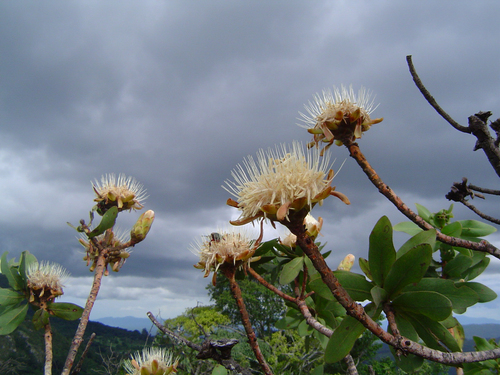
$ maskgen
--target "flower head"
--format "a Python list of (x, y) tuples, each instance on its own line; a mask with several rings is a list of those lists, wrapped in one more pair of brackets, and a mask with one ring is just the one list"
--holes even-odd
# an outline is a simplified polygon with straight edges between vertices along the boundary
[(232, 230), (234, 231), (221, 231), (212, 233), (208, 236), (202, 236), (201, 240), (196, 240), (191, 246), (190, 250), (194, 253), (199, 256), (200, 260), (194, 267), (200, 269), (204, 269), (205, 273), (204, 277), (207, 277), (214, 270), (214, 276), (221, 265), (225, 263), (238, 267), (250, 261), (260, 243), (262, 236), (256, 241), (249, 238), (245, 232)]
[[(101, 235), (95, 237), (95, 239), (99, 245), (105, 248), (116, 248), (109, 252), (107, 257), (105, 258), (106, 266), (105, 276), (109, 274), (108, 265), (111, 264), (112, 270), (118, 272), (125, 262), (127, 258), (129, 258), (131, 251), (129, 247), (122, 247), (128, 245), (127, 234), (119, 230), (108, 230)], [(99, 250), (94, 245), (92, 241), (88, 239), (86, 234), (81, 233), (78, 239), (79, 243), (86, 249), (86, 254), (83, 259), (83, 260), (87, 261), (87, 266), (91, 264), (89, 269), (92, 273), (97, 265), (97, 261), (99, 254)]]
[(334, 87), (334, 91), (324, 89), (321, 97), (318, 93), (314, 98), (314, 102), (304, 106), (308, 113), (307, 115), (299, 112), (305, 125), (299, 125), (308, 129), (308, 132), (314, 135), (312, 144), (318, 146), (319, 142), (327, 142), (328, 144), (325, 149), (329, 147), (335, 139), (336, 144), (341, 145), (347, 140), (353, 141), (358, 138), (374, 124), (381, 122), (384, 118), (371, 119), (370, 115), (376, 108), (370, 92), (365, 90), (362, 86), (356, 97), (351, 85), (348, 91), (347, 87), (341, 86), (341, 90)]
[(331, 184), (335, 173), (330, 169), (329, 156), (321, 159), (317, 150), (305, 150), (299, 143), (294, 142), (291, 147), (282, 146), (266, 153), (261, 149), (258, 154), (257, 162), (250, 156), (244, 161), (243, 168), (240, 164), (232, 173), (234, 181), (225, 181), (228, 186), (223, 188), (237, 198), (237, 202), (229, 198), (227, 204), (239, 208), (242, 212), (239, 219), (230, 223), (234, 225), (242, 225), (261, 217), (281, 221), (289, 218), (290, 211), (298, 212), (305, 208), (308, 212), (317, 203), (321, 204), (324, 199), (331, 195), (337, 196), (348, 205), (349, 201), (346, 196), (335, 191)]
[(119, 211), (135, 209), (133, 210), (139, 210), (143, 208), (142, 202), (147, 198), (146, 191), (143, 186), (132, 177), (127, 177), (123, 174), (119, 174), (118, 180), (114, 174), (109, 174), (102, 176), (100, 184), (97, 180), (92, 184), (97, 197), (93, 200), (97, 203), (97, 210), (99, 214), (103, 214), (110, 208), (114, 206), (118, 207)]
[(30, 291), (30, 302), (34, 301), (35, 297), (40, 298), (45, 297), (46, 300), (52, 300), (63, 294), (63, 282), (69, 277), (69, 273), (60, 265), (55, 263), (45, 262), (42, 261), (41, 263), (35, 262), (29, 265), (26, 272), (27, 278), (27, 284)]
[(166, 375), (177, 372), (178, 359), (174, 360), (171, 352), (163, 348), (156, 348), (152, 347), (137, 352), (133, 355), (131, 355), (131, 360), (124, 360), (124, 369), (128, 375)]

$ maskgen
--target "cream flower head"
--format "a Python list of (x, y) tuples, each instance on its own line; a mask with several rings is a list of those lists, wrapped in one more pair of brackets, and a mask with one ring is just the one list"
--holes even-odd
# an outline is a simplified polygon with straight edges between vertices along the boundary
[(226, 181), (227, 187), (223, 186), (224, 189), (237, 198), (237, 201), (229, 199), (226, 204), (239, 208), (242, 212), (239, 219), (230, 223), (234, 225), (242, 225), (262, 217), (270, 219), (271, 221), (289, 219), (290, 211), (299, 211), (305, 208), (309, 211), (316, 203), (320, 203), (330, 195), (336, 196), (349, 205), (349, 200), (344, 194), (334, 191), (335, 187), (330, 186), (335, 173), (330, 168), (330, 162), (329, 155), (322, 159), (316, 149), (305, 151), (301, 144), (294, 142), (290, 148), (283, 144), (274, 150), (270, 149), (266, 154), (263, 150), (258, 151), (257, 162), (250, 156), (231, 173), (235, 181)]
[(326, 149), (332, 145), (334, 139), (336, 144), (341, 145), (347, 140), (353, 141), (358, 138), (374, 124), (381, 122), (384, 118), (371, 119), (370, 115), (376, 108), (374, 101), (371, 97), (371, 93), (362, 87), (356, 96), (351, 85), (348, 90), (345, 86), (341, 86), (341, 89), (334, 87), (334, 91), (328, 90), (323, 90), (322, 96), (318, 94), (315, 95), (314, 102), (309, 101), (308, 105), (305, 105), (308, 114), (298, 113), (302, 116), (303, 125), (298, 125), (308, 129), (308, 132), (314, 135), (313, 140), (310, 146), (314, 145), (318, 146), (320, 141), (329, 143), (325, 148)]
[(96, 180), (92, 185), (97, 197), (93, 200), (97, 203), (98, 209), (98, 213), (103, 214), (110, 208), (114, 206), (118, 207), (119, 211), (135, 209), (133, 210), (139, 210), (143, 208), (142, 202), (147, 198), (146, 191), (141, 183), (137, 182), (133, 177), (127, 177), (123, 174), (119, 174), (118, 180), (114, 174), (107, 174), (101, 177), (101, 184)]
[(131, 356), (132, 359), (124, 361), (123, 367), (128, 375), (166, 375), (177, 372), (178, 358), (174, 360), (171, 352), (163, 348), (157, 348), (151, 347), (137, 352)]
[(262, 238), (262, 230), (259, 239), (255, 240), (250, 239), (246, 232), (242, 231), (230, 230), (232, 231), (221, 231), (212, 233), (208, 236), (203, 236), (190, 245), (190, 249), (194, 254), (199, 256), (200, 260), (194, 267), (205, 271), (204, 277), (207, 277), (212, 270), (214, 273), (214, 284), (216, 273), (220, 266), (225, 263), (239, 267), (250, 262), (250, 258), (254, 255), (255, 251), (258, 247)]
[(52, 300), (63, 294), (63, 282), (69, 277), (69, 273), (59, 264), (41, 261), (41, 263), (35, 262), (29, 265), (26, 272), (27, 278), (27, 284), (30, 291), (30, 302), (34, 301), (35, 297), (41, 298), (45, 297), (46, 300)]

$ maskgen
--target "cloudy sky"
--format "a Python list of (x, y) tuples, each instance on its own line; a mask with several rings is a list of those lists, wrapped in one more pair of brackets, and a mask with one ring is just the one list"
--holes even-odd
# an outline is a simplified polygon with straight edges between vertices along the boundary
[[(3, 196), (0, 206), (0, 250), (16, 257), (27, 249), (40, 259), (59, 262), (71, 272), (63, 300), (83, 304), (91, 284), (91, 275), (82, 260), (83, 251), (67, 223), (87, 219), (94, 197), (90, 182), (107, 173), (126, 173), (144, 184), (149, 194), (145, 207), (156, 212), (156, 221), (146, 241), (137, 246), (121, 271), (105, 278), (92, 318), (129, 316), (144, 317), (148, 309), (168, 319), (199, 303), (208, 303), (202, 271), (192, 268), (198, 259), (187, 249), (196, 237), (212, 232), (238, 216), (238, 211), (224, 205), (229, 194), (220, 187), (231, 176), (231, 170), (247, 156), (280, 143), (309, 142), (310, 136), (297, 125), (299, 113), (316, 92), (342, 84), (371, 89), (379, 106), (372, 115), (385, 118), (362, 137), (360, 147), (379, 174), (412, 208), (417, 201), (435, 212), (450, 205), (444, 197), (453, 182), (465, 176), (476, 185), (498, 189), (498, 179), (481, 151), (472, 152), (476, 138), (454, 131), (423, 99), (408, 73), (405, 56), (410, 54), (424, 83), (444, 109), (461, 124), (467, 125), (467, 117), (477, 112), (491, 110), (498, 117), (500, 107), (499, 50), (500, 28), (497, 21), (500, 10), (498, 1), (408, 2), (394, 1), (151, 1), (34, 1), (0, 2), (0, 186)], [(329, 264), (334, 268), (347, 253), (367, 257), (369, 231), (382, 215), (388, 215), (394, 224), (405, 219), (375, 190), (344, 147), (331, 147), (332, 159), (337, 159), (334, 169), (345, 163), (333, 184), (353, 202), (349, 207), (332, 198), (312, 213), (325, 219), (322, 241), (333, 251)], [(496, 303), (468, 310), (469, 317), (500, 317)], [(500, 293), (496, 263), (482, 280)], [(117, 226), (127, 230), (140, 213), (121, 213)], [(499, 201), (492, 198), (476, 204), (493, 216)], [(473, 214), (457, 206), (455, 213), (457, 219), (474, 218)], [(285, 232), (266, 229), (266, 238), (274, 238)], [(500, 247), (500, 235), (492, 235), (489, 240)], [(397, 235), (400, 244), (406, 237)]]

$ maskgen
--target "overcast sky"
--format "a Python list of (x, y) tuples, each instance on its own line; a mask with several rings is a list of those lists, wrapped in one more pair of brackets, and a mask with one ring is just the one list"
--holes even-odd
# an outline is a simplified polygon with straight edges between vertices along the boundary
[[(441, 106), (458, 122), (467, 126), (467, 117), (479, 111), (493, 110), (493, 120), (499, 116), (500, 100), (498, 1), (238, 1), (6, 1), (0, 2), (0, 184), (3, 197), (0, 203), (0, 252), (9, 251), (9, 259), (28, 249), (39, 259), (59, 262), (72, 274), (62, 299), (83, 305), (91, 284), (91, 275), (82, 259), (83, 249), (76, 240), (76, 232), (65, 224), (87, 218), (95, 197), (89, 182), (107, 173), (126, 173), (144, 184), (149, 194), (145, 208), (154, 210), (157, 218), (146, 241), (138, 245), (121, 271), (106, 278), (91, 318), (129, 316), (144, 317), (149, 310), (171, 318), (200, 302), (209, 304), (202, 271), (192, 268), (198, 259), (188, 250), (195, 238), (214, 231), (239, 215), (237, 210), (224, 205), (230, 195), (220, 187), (246, 156), (281, 143), (310, 142), (310, 134), (295, 124), (306, 103), (325, 88), (352, 84), (356, 92), (362, 85), (376, 94), (374, 117), (385, 117), (383, 122), (372, 127), (359, 142), (363, 152), (381, 177), (413, 208), (416, 201), (435, 212), (450, 205), (444, 197), (453, 182), (465, 176), (476, 185), (498, 189), (498, 179), (481, 151), (473, 152), (475, 137), (456, 132), (426, 102), (411, 79), (404, 57), (411, 54), (420, 77)], [(343, 146), (330, 148), (336, 169), (346, 160), (334, 183), (353, 203), (348, 207), (333, 197), (312, 213), (325, 219), (322, 241), (333, 251), (329, 264), (333, 267), (349, 252), (367, 258), (369, 232), (382, 215), (388, 215), (394, 224), (406, 219), (373, 187)], [(497, 302), (468, 310), (469, 316), (500, 318)], [(482, 280), (500, 293), (498, 261)], [(498, 217), (498, 201), (490, 197), (486, 202), (473, 202), (490, 214)], [(126, 231), (141, 212), (120, 214), (117, 225)], [(475, 218), (473, 214), (456, 206), (456, 219)], [(267, 228), (266, 239), (284, 234)], [(500, 235), (488, 237), (496, 246), (500, 246)], [(398, 235), (399, 244), (407, 237)]]

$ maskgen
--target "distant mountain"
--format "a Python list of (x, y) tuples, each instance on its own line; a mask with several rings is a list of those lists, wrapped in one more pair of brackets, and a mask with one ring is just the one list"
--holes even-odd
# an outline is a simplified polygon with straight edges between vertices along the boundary
[(140, 332), (144, 329), (152, 335), (156, 335), (157, 329), (148, 318), (140, 318), (129, 316), (125, 317), (107, 317), (96, 319), (94, 320), (111, 327), (117, 327), (125, 329), (132, 331), (136, 330)]

